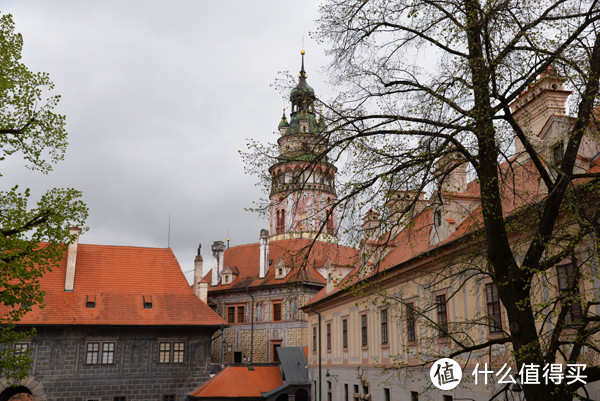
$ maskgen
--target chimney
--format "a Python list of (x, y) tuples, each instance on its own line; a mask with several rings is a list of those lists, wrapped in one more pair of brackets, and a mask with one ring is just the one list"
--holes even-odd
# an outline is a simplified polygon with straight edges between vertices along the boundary
[(426, 207), (428, 202), (425, 198), (426, 193), (424, 191), (408, 190), (396, 190), (390, 197), (386, 204), (389, 215), (389, 222), (391, 225), (393, 230), (402, 230)]
[(436, 179), (439, 190), (443, 192), (458, 193), (464, 193), (467, 188), (467, 181), (466, 176), (467, 164), (462, 157), (462, 156), (456, 153), (450, 153), (443, 156), (435, 163), (436, 171)]
[(260, 251), (259, 274), (259, 278), (265, 278), (268, 272), (269, 268), (269, 231), (263, 228), (260, 232)]
[[(567, 99), (572, 92), (563, 89), (564, 78), (558, 76), (554, 69), (550, 66), (528, 90), (522, 92), (514, 102), (509, 105), (513, 116), (529, 140), (539, 153), (544, 142), (538, 137), (549, 118), (554, 115), (564, 116), (566, 111), (565, 106)], [(524, 147), (520, 140), (515, 137), (515, 151), (517, 155), (524, 152)]]
[(203, 259), (201, 255), (201, 244), (199, 244), (197, 255), (194, 261), (194, 284), (193, 289), (196, 296), (200, 298), (200, 281), (202, 280), (203, 266)]
[(363, 231), (363, 239), (370, 240), (376, 239), (379, 227), (381, 223), (379, 213), (375, 212), (371, 209), (369, 209), (366, 214), (363, 218), (363, 223), (361, 227)]
[(77, 252), (79, 236), (82, 230), (78, 227), (71, 227), (69, 232), (70, 236), (76, 236), (68, 246), (67, 257), (67, 262), (65, 278), (65, 282), (64, 291), (72, 292), (74, 289), (75, 272), (76, 264)]
[(208, 302), (208, 282), (204, 281), (202, 281), (198, 283), (197, 284), (198, 291), (197, 295), (200, 300), (207, 304)]
[(224, 254), (226, 247), (223, 241), (215, 241), (212, 246), (212, 251), (213, 255), (212, 262), (212, 272), (211, 277), (212, 275), (211, 285), (216, 286), (220, 283), (220, 275), (223, 269), (223, 264)]

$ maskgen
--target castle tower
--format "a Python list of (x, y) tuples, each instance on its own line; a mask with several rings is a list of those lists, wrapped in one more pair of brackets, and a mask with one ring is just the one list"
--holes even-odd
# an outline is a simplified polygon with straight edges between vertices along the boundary
[(301, 51), (302, 63), (297, 86), (291, 91), (290, 98), (292, 105), (289, 124), (284, 111), (279, 127), (280, 136), (278, 140), (279, 150), (278, 161), (268, 169), (272, 179), (270, 199), (270, 230), (272, 240), (295, 238), (316, 238), (323, 241), (336, 241), (336, 217), (333, 205), (336, 199), (335, 184), (336, 167), (327, 161), (327, 157), (322, 154), (329, 145), (325, 132), (325, 125), (322, 116), (318, 119), (315, 110), (315, 92), (306, 82), (307, 76), (304, 67), (304, 51)]

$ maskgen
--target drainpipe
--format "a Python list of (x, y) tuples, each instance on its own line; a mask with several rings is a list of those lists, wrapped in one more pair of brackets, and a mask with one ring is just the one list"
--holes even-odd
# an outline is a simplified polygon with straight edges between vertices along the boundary
[(318, 315), (318, 377), (318, 390), (319, 388), (318, 401), (322, 401), (322, 369), (321, 346), (321, 314), (313, 309), (313, 305), (311, 303), (310, 307), (310, 311)]
[(251, 298), (251, 346), (250, 365), (254, 364), (253, 363), (253, 347), (254, 327), (254, 299), (253, 295), (249, 292), (249, 287), (246, 288), (247, 293)]

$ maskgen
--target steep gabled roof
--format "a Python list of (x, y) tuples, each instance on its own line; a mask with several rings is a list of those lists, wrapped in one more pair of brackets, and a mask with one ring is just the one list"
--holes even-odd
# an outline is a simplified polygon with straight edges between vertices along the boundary
[[(269, 254), (270, 268), (265, 278), (259, 279), (260, 246), (258, 243), (236, 246), (225, 250), (223, 266), (235, 266), (240, 273), (231, 284), (212, 286), (208, 287), (209, 292), (221, 290), (242, 289), (253, 287), (305, 282), (320, 285), (325, 285), (326, 281), (316, 270), (329, 260), (333, 265), (353, 267), (357, 262), (358, 250), (350, 247), (306, 239), (272, 240), (269, 245)], [(292, 270), (283, 278), (276, 280), (274, 265), (279, 259)], [(210, 282), (212, 275), (212, 270), (203, 278)]]
[(251, 398), (263, 399), (261, 394), (272, 390), (283, 384), (278, 366), (257, 366), (253, 367), (241, 366), (228, 366), (225, 369), (188, 395), (192, 399)]
[[(189, 286), (171, 249), (79, 244), (77, 250), (74, 290), (69, 292), (64, 291), (67, 256), (66, 252), (58, 268), (46, 273), (41, 280), (41, 287), (45, 292), (45, 308), (35, 306), (20, 320), (19, 325), (98, 325), (197, 326), (218, 326), (224, 323), (221, 317), (195, 296)], [(86, 307), (87, 301), (95, 301), (94, 308)]]

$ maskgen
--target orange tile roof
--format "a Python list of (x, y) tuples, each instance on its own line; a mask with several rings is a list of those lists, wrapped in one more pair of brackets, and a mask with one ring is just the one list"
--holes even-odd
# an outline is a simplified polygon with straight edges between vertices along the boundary
[[(78, 244), (74, 288), (72, 292), (65, 292), (64, 287), (67, 255), (65, 255), (58, 268), (46, 273), (41, 280), (41, 288), (46, 292), (44, 309), (35, 306), (22, 318), (19, 324), (32, 325), (169, 325), (218, 326), (224, 323), (221, 317), (195, 296), (189, 286), (171, 249)], [(87, 297), (95, 299), (95, 308), (86, 308)], [(152, 302), (152, 309), (144, 309), (144, 297)]]
[(245, 366), (229, 366), (194, 391), (190, 393), (190, 396), (197, 399), (208, 398), (225, 398), (254, 397), (261, 398), (261, 394), (275, 389), (283, 384), (281, 377), (279, 366), (256, 366), (251, 370)]
[[(260, 244), (256, 243), (231, 247), (225, 251), (223, 266), (236, 267), (240, 274), (230, 284), (213, 286), (209, 286), (209, 291), (234, 289), (299, 282), (306, 282), (324, 285), (327, 281), (314, 269), (324, 266), (327, 261), (336, 266), (346, 266), (353, 267), (358, 262), (358, 250), (345, 246), (306, 239), (272, 240), (269, 245), (269, 258), (271, 262), (266, 278), (259, 279)], [(284, 265), (293, 269), (286, 277), (281, 279), (276, 279), (274, 266), (280, 258)], [(211, 282), (212, 270), (202, 279)]]
[[(427, 207), (416, 216), (409, 229), (404, 229), (395, 238), (390, 238), (388, 233), (384, 234), (380, 240), (371, 241), (367, 243), (377, 245), (384, 245), (392, 248), (388, 254), (379, 262), (374, 271), (366, 276), (359, 277), (360, 268), (356, 267), (344, 280), (329, 293), (324, 288), (307, 302), (304, 308), (321, 300), (332, 297), (355, 283), (371, 277), (378, 272), (398, 266), (417, 256), (449, 244), (458, 239), (470, 234), (483, 227), (483, 218), (481, 204), (468, 215), (450, 236), (439, 243), (432, 246), (430, 242), (430, 232), (432, 224), (432, 215), (431, 208)], [(515, 167), (506, 162), (500, 166), (500, 175), (509, 177), (501, 188), (502, 206), (506, 217), (514, 214), (516, 210), (541, 201), (547, 194), (540, 190), (540, 176), (531, 160), (527, 160)], [(449, 197), (466, 197), (477, 198), (479, 194), (479, 186), (476, 180), (469, 183), (465, 194), (443, 194)], [(588, 171), (591, 173), (600, 171), (600, 164), (594, 161)]]

